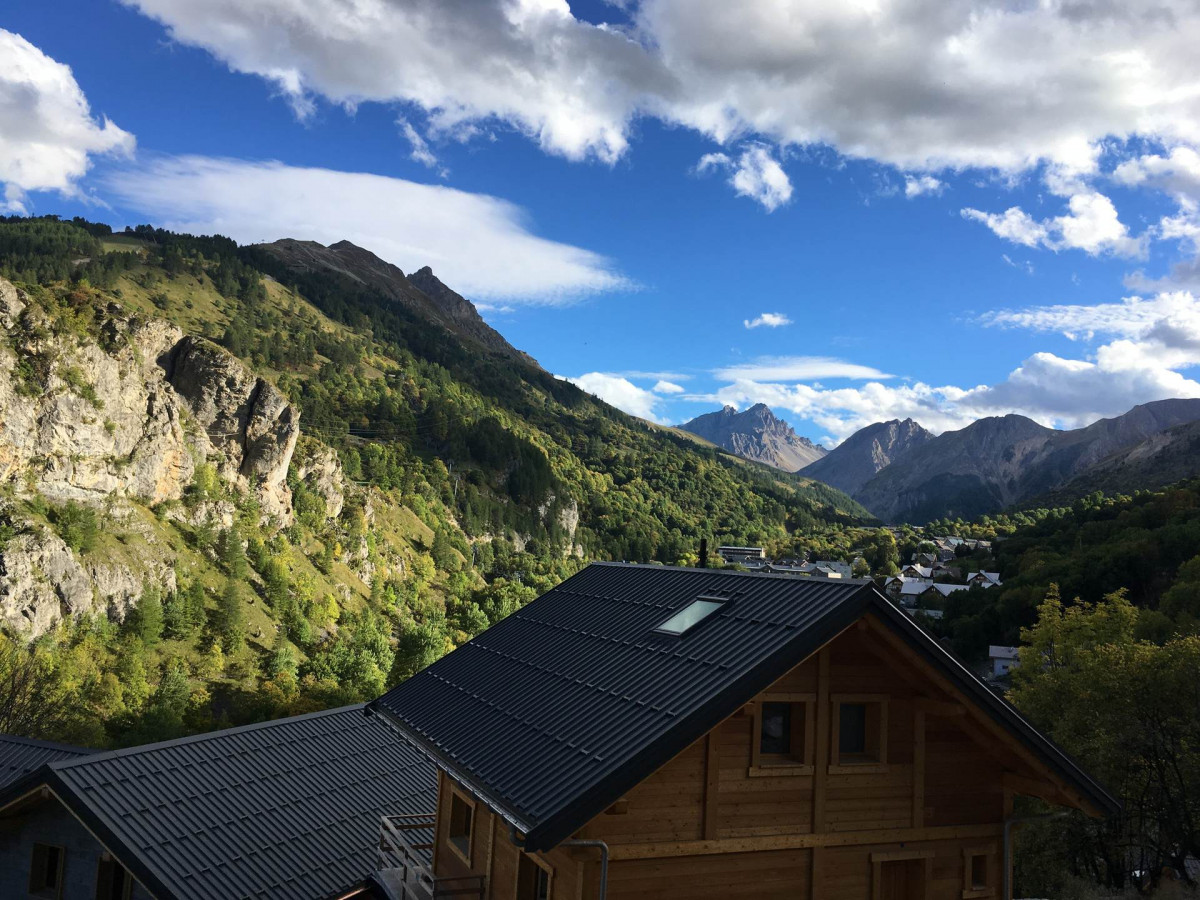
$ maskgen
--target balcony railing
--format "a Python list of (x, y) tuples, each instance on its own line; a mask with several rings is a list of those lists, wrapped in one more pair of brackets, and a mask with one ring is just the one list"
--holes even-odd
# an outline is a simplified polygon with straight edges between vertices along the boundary
[(379, 852), (379, 875), (405, 900), (439, 900), (443, 898), (476, 898), (480, 900), (484, 897), (484, 877), (477, 875), (454, 877), (435, 877), (431, 868), (432, 852), (435, 828), (435, 816), (419, 815), (382, 816)]

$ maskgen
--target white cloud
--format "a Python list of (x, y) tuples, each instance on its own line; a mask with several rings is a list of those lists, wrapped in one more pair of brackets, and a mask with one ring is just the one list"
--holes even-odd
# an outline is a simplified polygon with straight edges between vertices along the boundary
[(77, 192), (77, 183), (90, 169), (92, 155), (112, 153), (125, 154), (132, 152), (135, 138), (105, 118), (99, 124), (93, 117), (86, 98), (68, 66), (54, 60), (19, 35), (0, 28), (0, 148), (0, 183), (5, 189), (0, 211), (26, 212), (26, 192), (51, 189), (68, 196)]
[(536, 236), (529, 231), (523, 210), (499, 198), (377, 175), (288, 166), (278, 162), (252, 162), (201, 157), (167, 158), (110, 175), (105, 181), (110, 192), (143, 214), (157, 218), (164, 227), (195, 233), (221, 233), (245, 243), (293, 237), (329, 243), (344, 239), (369, 249), (408, 272), (429, 264), (447, 284), (469, 297), (517, 303), (561, 303), (578, 296), (628, 286), (605, 258), (589, 251)]
[(1040, 221), (1035, 219), (1018, 207), (1012, 207), (1001, 214), (984, 212), (973, 208), (965, 208), (961, 212), (965, 218), (983, 223), (1000, 238), (1028, 247), (1044, 247), (1051, 250), (1080, 249), (1093, 256), (1108, 253), (1123, 257), (1137, 257), (1145, 254), (1148, 236), (1132, 237), (1124, 223), (1120, 222), (1115, 207), (1108, 197), (1093, 190), (1076, 185), (1078, 191), (1069, 197), (1067, 214)]
[(933, 176), (927, 175), (914, 176), (908, 175), (905, 179), (905, 185), (904, 190), (906, 198), (914, 198), (926, 194), (940, 194), (945, 186), (943, 182)]
[(961, 214), (965, 218), (983, 223), (998, 236), (1006, 240), (1029, 247), (1036, 247), (1048, 240), (1048, 232), (1046, 226), (1034, 219), (1018, 207), (1011, 207), (1002, 214), (990, 213), (970, 208), (961, 209)]
[(450, 172), (441, 164), (437, 157), (432, 151), (424, 137), (405, 118), (401, 117), (396, 120), (402, 133), (411, 146), (410, 158), (415, 161), (429, 168), (438, 170), (439, 177), (446, 178)]
[(792, 357), (764, 357), (752, 362), (714, 369), (713, 376), (719, 380), (740, 381), (780, 381), (834, 378), (843, 378), (860, 380), (871, 379), (887, 379), (893, 377), (873, 367), (848, 362), (834, 358), (823, 357), (796, 356)]
[(1191, 147), (1181, 146), (1172, 149), (1167, 155), (1149, 154), (1127, 160), (1118, 165), (1113, 172), (1113, 178), (1119, 183), (1130, 186), (1152, 185), (1170, 193), (1200, 198), (1200, 153)]
[(748, 319), (744, 320), (744, 327), (748, 329), (752, 329), (764, 326), (773, 328), (785, 326), (793, 324), (791, 319), (784, 314), (780, 313), (771, 313), (767, 312), (761, 314), (753, 319)]
[(676, 383), (665, 380), (658, 380), (652, 389), (653, 392), (659, 394), (679, 394), (685, 392), (685, 388)]
[(793, 189), (788, 177), (767, 146), (760, 143), (750, 143), (735, 160), (725, 153), (710, 153), (703, 156), (697, 164), (696, 170), (700, 175), (718, 167), (732, 170), (728, 182), (739, 196), (745, 196), (758, 202), (770, 213), (791, 200)]
[(614, 373), (592, 372), (576, 377), (567, 377), (563, 379), (571, 382), (608, 403), (632, 415), (662, 424), (666, 423), (660, 414), (662, 399), (652, 391), (637, 386), (626, 378)]
[(1084, 173), (1094, 167), (1098, 143), (1108, 136), (1154, 137), (1169, 145), (1200, 146), (1200, 100), (1194, 64), (1200, 9), (1187, 0), (1123, 3), (864, 0), (836, 4), (771, 0), (649, 0), (620, 6), (625, 24), (595, 26), (575, 17), (566, 0), (409, 0), (391, 3), (326, 0), (124, 0), (165, 24), (176, 40), (206, 48), (232, 68), (268, 79), (304, 110), (315, 93), (347, 105), (368, 101), (412, 103), (430, 114), (433, 127), (458, 134), (506, 122), (557, 154), (613, 160), (624, 154), (635, 118), (646, 115), (690, 127), (723, 143), (753, 135), (783, 145), (829, 145), (846, 156), (875, 159), (912, 172), (981, 166), (1015, 172), (1047, 160)]

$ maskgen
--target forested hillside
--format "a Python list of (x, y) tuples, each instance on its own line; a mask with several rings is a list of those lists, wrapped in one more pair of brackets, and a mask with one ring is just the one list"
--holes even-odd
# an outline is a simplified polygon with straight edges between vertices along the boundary
[(1068, 507), (1044, 508), (992, 518), (970, 525), (940, 522), (930, 528), (983, 537), (1010, 535), (995, 545), (995, 565), (1003, 580), (1003, 586), (949, 596), (943, 620), (936, 624), (963, 657), (977, 659), (985, 655), (988, 644), (1016, 645), (1022, 629), (1034, 625), (1038, 607), (1054, 584), (1064, 597), (1094, 603), (1120, 589), (1139, 610), (1138, 636), (1160, 642), (1175, 633), (1200, 633), (1200, 480), (1193, 479), (1156, 491), (1141, 491), (1131, 495), (1092, 494)]
[(126, 744), (371, 697), (495, 621), (592, 558), (693, 563), (699, 540), (778, 544), (845, 531), (868, 518), (858, 504), (826, 485), (750, 464), (627, 416), (499, 345), (492, 348), (345, 273), (296, 269), (268, 247), (239, 247), (225, 238), (177, 235), (145, 227), (120, 235), (92, 222), (12, 218), (0, 221), (0, 272), (6, 331), (0, 343), (0, 598), (5, 637), (0, 662), (14, 695), (0, 729), (96, 745)]

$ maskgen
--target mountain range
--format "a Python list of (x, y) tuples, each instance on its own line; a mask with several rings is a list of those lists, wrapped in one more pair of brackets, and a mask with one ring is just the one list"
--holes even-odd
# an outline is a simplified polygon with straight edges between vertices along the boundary
[(1125, 491), (1158, 487), (1200, 473), (1200, 399), (1170, 399), (1140, 405), (1124, 414), (1072, 430), (1055, 430), (1017, 414), (982, 419), (962, 429), (935, 435), (911, 419), (875, 423), (860, 430), (829, 452), (799, 436), (761, 403), (740, 414), (732, 406), (699, 417), (681, 426), (737, 454), (791, 471), (795, 460), (814, 457), (800, 469), (802, 474), (840, 489), (885, 521), (921, 523), (945, 517), (973, 518), (1020, 504), (1064, 503), (1096, 490)]
[(741, 457), (770, 465), (788, 472), (795, 472), (821, 459), (828, 452), (824, 447), (796, 434), (792, 427), (775, 416), (766, 404), (759, 403), (742, 412), (728, 405), (717, 411), (699, 416), (678, 427), (705, 439)]

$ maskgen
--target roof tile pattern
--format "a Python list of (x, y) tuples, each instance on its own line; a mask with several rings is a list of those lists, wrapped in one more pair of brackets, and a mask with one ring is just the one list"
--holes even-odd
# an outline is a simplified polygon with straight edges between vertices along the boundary
[(51, 766), (51, 782), (122, 859), (154, 893), (177, 898), (317, 898), (336, 895), (366, 880), (376, 869), (381, 814), (432, 813), (436, 805), (436, 769), (421, 752), (360, 705), (109, 753)]

